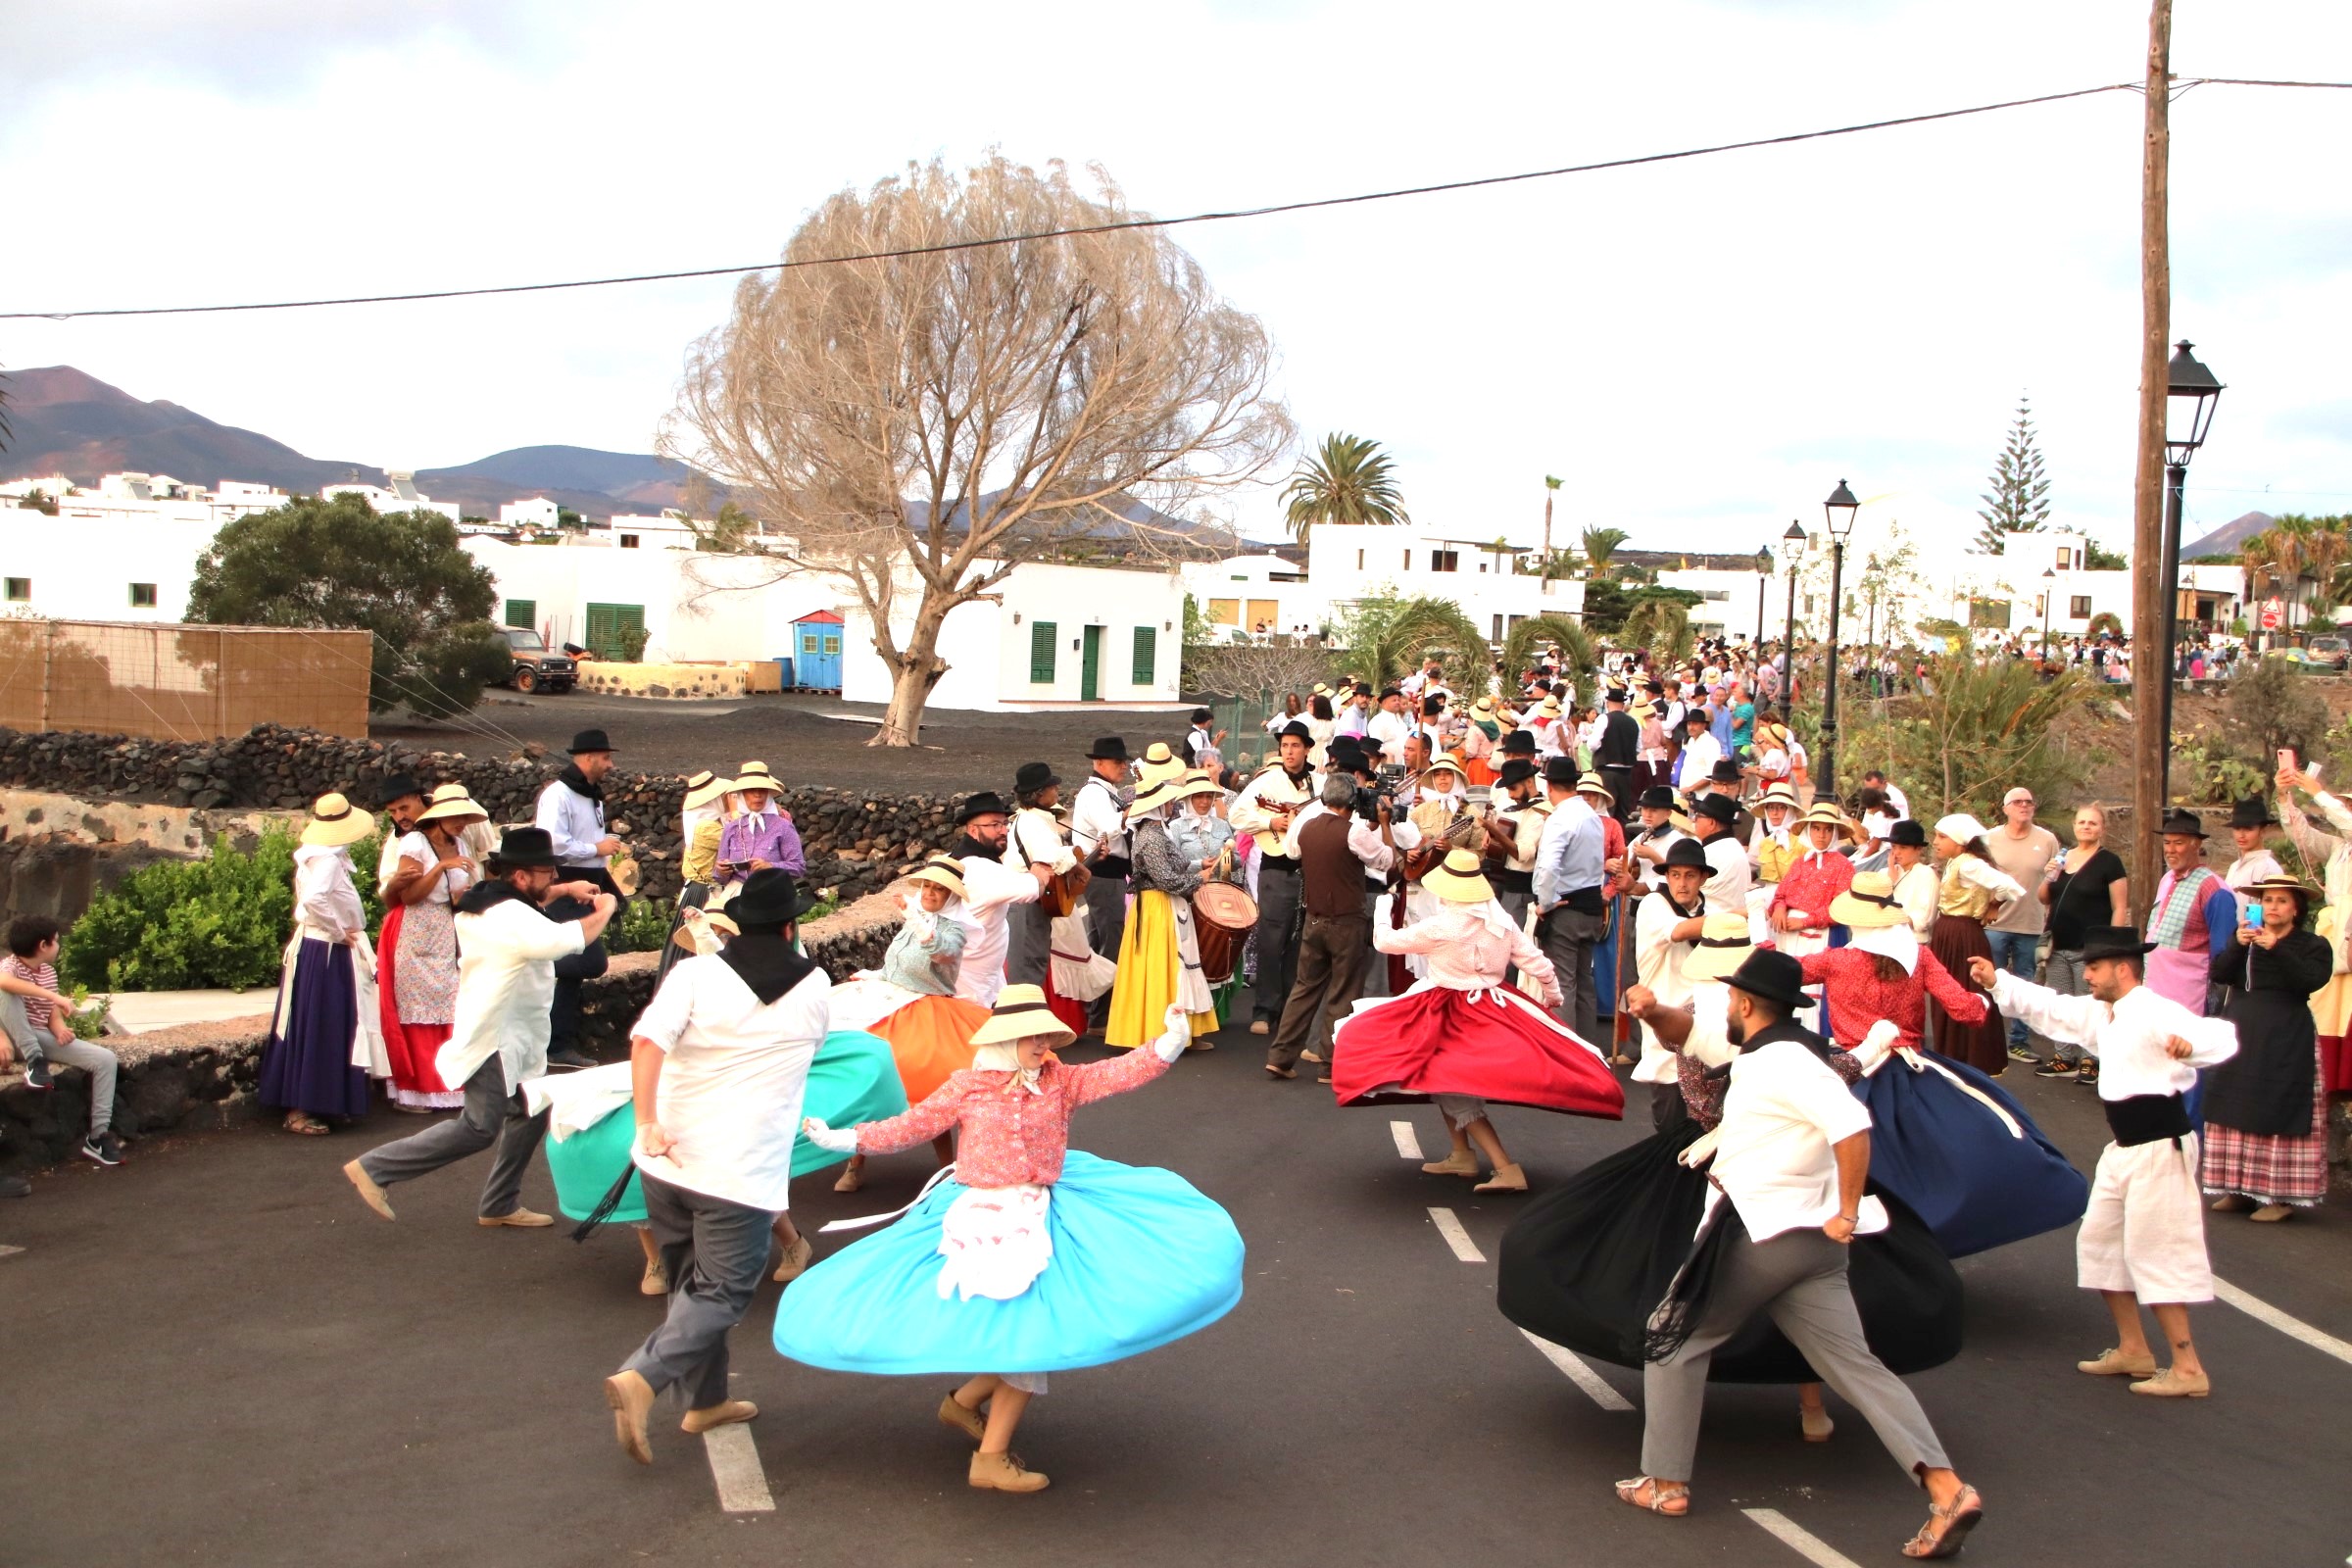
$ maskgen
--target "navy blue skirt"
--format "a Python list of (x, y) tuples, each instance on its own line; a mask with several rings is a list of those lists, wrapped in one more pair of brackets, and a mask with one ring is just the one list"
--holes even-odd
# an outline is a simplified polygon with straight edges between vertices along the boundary
[(291, 981), (291, 999), (284, 1035), (273, 1032), (267, 1043), (259, 1071), (259, 1099), (267, 1106), (295, 1109), (316, 1117), (358, 1117), (368, 1113), (370, 1092), (366, 1072), (352, 1063), (358, 1013), (353, 948), (306, 937), (300, 945)]
[(2082, 1217), (2087, 1203), (2088, 1182), (1991, 1077), (1951, 1058), (1924, 1050), (1918, 1054), (1997, 1103), (2017, 1124), (2015, 1134), (1986, 1106), (1937, 1071), (1916, 1070), (1897, 1056), (1852, 1087), (1872, 1113), (1870, 1181), (1900, 1199), (1926, 1222), (1948, 1256), (1962, 1257), (2073, 1224)]

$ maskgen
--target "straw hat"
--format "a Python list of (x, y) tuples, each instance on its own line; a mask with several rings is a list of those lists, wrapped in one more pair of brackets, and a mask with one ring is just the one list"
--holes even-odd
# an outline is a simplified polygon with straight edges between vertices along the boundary
[(472, 800), (465, 785), (452, 783), (439, 786), (432, 791), (428, 808), (416, 819), (419, 823), (436, 820), (463, 819), (487, 820), (487, 810)]
[(2298, 920), (2322, 896), (2319, 890), (2290, 875), (2280, 874), (2260, 879), (2240, 891), (2259, 899), (2261, 895), (2274, 891), (2293, 894), (2298, 900)]
[(1185, 763), (1175, 758), (1165, 742), (1153, 742), (1146, 751), (1140, 764), (1140, 782), (1146, 789), (1167, 780), (1181, 777), (1186, 770)]
[(929, 882), (943, 887), (958, 900), (966, 898), (965, 886), (962, 879), (960, 862), (951, 857), (935, 854), (927, 858), (922, 867), (911, 875), (910, 880)]
[(1187, 795), (1184, 773), (1180, 765), (1176, 771), (1162, 773), (1154, 779), (1148, 779), (1137, 791), (1125, 813), (1130, 820), (1174, 802)]
[(1884, 871), (1857, 872), (1848, 889), (1832, 900), (1828, 913), (1832, 921), (1857, 931), (1889, 927), (1899, 924), (1909, 929), (1909, 913), (1893, 899), (1893, 879)]
[(1800, 820), (1801, 826), (1826, 825), (1841, 831), (1849, 825), (1841, 809), (1836, 804), (1826, 801), (1817, 801)]
[(341, 847), (357, 843), (374, 832), (374, 818), (371, 813), (352, 806), (343, 794), (331, 792), (318, 798), (299, 838), (305, 847)]
[(1209, 770), (1198, 767), (1187, 772), (1177, 782), (1175, 794), (1179, 798), (1191, 798), (1206, 794), (1220, 796), (1224, 794), (1223, 786)]
[(1076, 1036), (1053, 1012), (1041, 988), (1033, 984), (1011, 984), (1001, 990), (991, 1014), (972, 1035), (968, 1044), (976, 1048), (994, 1044), (1008, 1044), (1030, 1037), (1051, 1036), (1056, 1045), (1068, 1045)]
[(1795, 809), (1798, 804), (1793, 788), (1785, 781), (1771, 785), (1765, 790), (1758, 803), (1760, 808), (1777, 805)]
[[(707, 927), (730, 936), (740, 935), (740, 929), (736, 922), (722, 911), (703, 911), (703, 922)], [(677, 945), (691, 953), (696, 951), (696, 944), (693, 932), (689, 926), (682, 924), (672, 934), (671, 940)]]
[(1461, 763), (1452, 754), (1440, 752), (1419, 774), (1421, 781), (1427, 781), (1432, 774), (1440, 772), (1449, 772), (1466, 781), (1467, 776)]
[(686, 793), (682, 804), (684, 808), (692, 809), (717, 803), (727, 794), (734, 792), (737, 787), (734, 780), (717, 776), (706, 768), (686, 780)]
[(781, 787), (764, 761), (746, 761), (739, 770), (733, 785), (734, 792), (760, 790), (771, 794), (780, 793)]
[(1576, 793), (1596, 795), (1613, 802), (1614, 794), (1610, 787), (1597, 771), (1587, 771), (1577, 780)]
[(1556, 719), (1562, 715), (1562, 709), (1557, 697), (1547, 697), (1533, 710), (1537, 715), (1547, 718)]
[(1465, 849), (1450, 850), (1442, 864), (1426, 873), (1422, 880), (1422, 888), (1444, 902), (1455, 904), (1478, 904), (1494, 898), (1493, 886), (1483, 874), (1481, 858)]
[(1473, 716), (1481, 718), (1493, 718), (1494, 714), (1494, 703), (1491, 697), (1480, 697), (1471, 707), (1470, 711)]
[(1735, 972), (1754, 950), (1747, 915), (1728, 912), (1707, 914), (1702, 931), (1682, 962), (1683, 977), (1694, 983), (1722, 979)]

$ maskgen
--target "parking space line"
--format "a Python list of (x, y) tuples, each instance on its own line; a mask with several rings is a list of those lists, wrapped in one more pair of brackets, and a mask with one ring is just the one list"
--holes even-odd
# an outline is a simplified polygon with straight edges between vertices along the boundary
[(1487, 1260), (1450, 1208), (1433, 1206), (1427, 1210), (1435, 1227), (1458, 1259), (1466, 1263), (1483, 1263)]
[(2348, 1364), (2352, 1364), (2352, 1343), (2328, 1334), (2252, 1296), (2234, 1285), (2216, 1277), (2214, 1283), (2216, 1295), (2223, 1301), (2293, 1339)]
[(1523, 1328), (1519, 1330), (1530, 1344), (1603, 1410), (1629, 1413), (1635, 1407), (1580, 1357), (1569, 1350)]
[(1397, 1154), (1404, 1159), (1418, 1162), (1424, 1158), (1413, 1125), (1410, 1121), (1392, 1120), (1390, 1127)]
[(1765, 1508), (1749, 1508), (1741, 1510), (1746, 1517), (1820, 1568), (1859, 1568), (1858, 1564), (1798, 1525), (1777, 1510)]
[(775, 1506), (749, 1425), (739, 1423), (715, 1428), (702, 1435), (722, 1510), (730, 1513), (774, 1511)]

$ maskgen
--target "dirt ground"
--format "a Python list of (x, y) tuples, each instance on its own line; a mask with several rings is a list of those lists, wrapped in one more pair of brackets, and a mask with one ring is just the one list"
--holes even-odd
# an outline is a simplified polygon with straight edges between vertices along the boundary
[(459, 723), (378, 722), (369, 732), (376, 739), (473, 755), (502, 755), (535, 740), (560, 753), (578, 729), (601, 726), (612, 737), (622, 769), (684, 775), (705, 767), (725, 771), (748, 760), (764, 760), (779, 777), (796, 784), (910, 793), (952, 793), (980, 788), (1007, 789), (1012, 769), (1025, 760), (1044, 760), (1072, 782), (1085, 774), (1084, 755), (1096, 738), (1118, 733), (1138, 755), (1153, 739), (1179, 743), (1187, 727), (1187, 706), (1147, 712), (1094, 708), (1043, 713), (989, 713), (938, 710), (923, 725), (919, 749), (886, 750), (866, 746), (881, 710), (878, 705), (845, 703), (836, 698), (787, 695), (697, 702), (573, 694), (523, 696), (504, 691), (493, 694)]
[[(2115, 688), (2110, 702), (2102, 702), (2072, 718), (2068, 738), (2105, 754), (2095, 764), (2086, 793), (2090, 799), (2129, 801), (2132, 785), (2131, 748), (2134, 712), (2129, 688)], [(2188, 738), (2225, 732), (2228, 725), (2228, 701), (2221, 693), (2176, 693), (2173, 725), (2177, 737)], [(2352, 677), (2307, 676), (2306, 680), (2328, 709), (2331, 725), (2342, 721), (2352, 710)]]

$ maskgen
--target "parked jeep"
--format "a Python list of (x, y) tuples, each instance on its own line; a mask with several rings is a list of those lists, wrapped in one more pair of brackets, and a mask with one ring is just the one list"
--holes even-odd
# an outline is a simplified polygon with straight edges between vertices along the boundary
[(2343, 636), (2328, 635), (2317, 635), (2308, 640), (2305, 651), (2313, 660), (2324, 663), (2341, 673), (2352, 661), (2352, 645)]
[(577, 666), (573, 660), (546, 648), (536, 631), (520, 627), (504, 627), (504, 631), (514, 662), (509, 683), (514, 690), (525, 694), (543, 690), (559, 694), (572, 690), (577, 681)]

